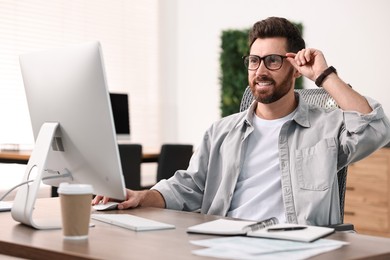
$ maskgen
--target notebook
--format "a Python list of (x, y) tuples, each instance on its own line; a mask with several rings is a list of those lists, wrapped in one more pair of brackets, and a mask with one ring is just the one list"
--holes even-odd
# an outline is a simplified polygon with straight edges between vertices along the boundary
[(279, 223), (272, 224), (271, 218), (265, 225), (263, 221), (259, 222), (222, 219), (212, 221), (189, 227), (186, 232), (192, 233), (196, 233), (218, 235), (242, 235), (250, 237), (257, 237), (279, 239), (296, 241), (307, 242), (311, 242), (330, 234), (334, 232), (333, 228), (304, 225), (292, 224), (277, 224)]
[(279, 224), (254, 231), (248, 232), (247, 236), (254, 237), (270, 238), (296, 241), (305, 242), (312, 242), (318, 239), (326, 236), (333, 233), (335, 231), (334, 228), (304, 225), (290, 224)]
[(252, 221), (245, 221), (224, 219), (220, 219), (204, 223), (187, 228), (187, 232), (192, 233), (197, 233), (219, 235), (246, 235), (250, 231), (255, 230), (269, 226), (272, 226), (278, 223), (277, 218), (271, 218), (266, 220), (258, 222)]
[(137, 231), (159, 230), (164, 229), (174, 229), (176, 226), (169, 224), (148, 219), (128, 214), (91, 214), (92, 219), (96, 220), (117, 226), (128, 229)]

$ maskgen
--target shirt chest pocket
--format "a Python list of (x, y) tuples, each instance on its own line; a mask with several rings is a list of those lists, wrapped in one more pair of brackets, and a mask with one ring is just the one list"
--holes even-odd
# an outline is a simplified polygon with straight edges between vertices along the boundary
[(299, 187), (306, 190), (321, 191), (327, 190), (333, 183), (335, 175), (337, 172), (337, 154), (336, 141), (331, 138), (329, 139), (325, 139), (317, 143), (315, 146), (309, 147), (296, 151), (296, 168)]

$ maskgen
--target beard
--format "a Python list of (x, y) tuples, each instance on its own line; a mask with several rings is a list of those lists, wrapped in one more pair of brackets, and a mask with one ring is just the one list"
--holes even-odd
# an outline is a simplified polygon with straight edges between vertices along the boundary
[[(258, 102), (265, 104), (269, 104), (277, 101), (287, 94), (290, 90), (293, 85), (294, 73), (294, 69), (292, 68), (287, 74), (285, 78), (278, 84), (273, 78), (266, 76), (256, 77), (251, 81), (249, 83), (254, 99)], [(255, 87), (259, 81), (265, 81), (271, 83), (273, 86), (264, 90), (259, 90)]]

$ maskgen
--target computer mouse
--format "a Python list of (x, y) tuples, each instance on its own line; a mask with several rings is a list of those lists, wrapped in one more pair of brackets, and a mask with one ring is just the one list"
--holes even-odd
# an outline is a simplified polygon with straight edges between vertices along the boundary
[(104, 204), (102, 203), (97, 204), (92, 206), (92, 208), (98, 211), (110, 210), (114, 210), (117, 209), (117, 205), (120, 203), (117, 202), (108, 202)]

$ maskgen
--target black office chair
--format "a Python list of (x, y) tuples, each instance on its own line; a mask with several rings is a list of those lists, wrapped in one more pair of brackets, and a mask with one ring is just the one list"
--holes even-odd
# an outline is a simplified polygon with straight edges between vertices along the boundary
[(142, 145), (138, 144), (119, 144), (118, 146), (124, 179), (126, 188), (134, 190), (142, 190), (141, 183), (141, 173), (142, 151)]
[(167, 179), (171, 177), (178, 170), (183, 169), (183, 170), (187, 169), (191, 157), (193, 153), (193, 145), (185, 144), (162, 144), (161, 150), (158, 161), (157, 176), (157, 182), (163, 179)]
[[(338, 107), (334, 99), (322, 88), (316, 89), (299, 89), (295, 90), (307, 103), (315, 105), (323, 108), (330, 109), (334, 109)], [(354, 226), (351, 224), (343, 224), (344, 220), (344, 212), (345, 196), (346, 188), (347, 170), (347, 166), (338, 171), (337, 176), (338, 174), (339, 197), (340, 201), (340, 207), (341, 219), (342, 223), (333, 226), (336, 230), (340, 231), (347, 230), (353, 230)], [(254, 98), (252, 92), (248, 86), (243, 95), (240, 106), (240, 111), (246, 110), (252, 103)]]
[[(193, 153), (193, 145), (187, 144), (163, 144), (161, 147), (160, 154), (158, 160), (157, 172), (156, 179), (156, 183), (163, 179), (168, 179), (174, 175), (177, 170), (183, 170), (187, 169), (191, 157)], [(150, 188), (153, 186), (147, 186), (143, 188)]]

